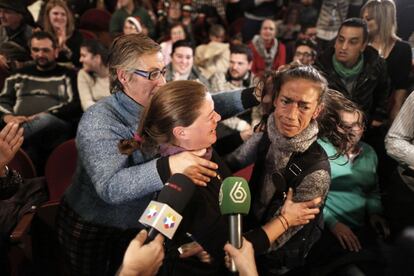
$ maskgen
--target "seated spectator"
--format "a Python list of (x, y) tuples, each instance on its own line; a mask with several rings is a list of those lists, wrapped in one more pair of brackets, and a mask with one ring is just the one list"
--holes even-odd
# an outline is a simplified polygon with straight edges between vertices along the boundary
[(274, 21), (269, 19), (265, 19), (262, 24), (259, 35), (255, 35), (249, 45), (253, 52), (253, 59), (252, 72), (260, 77), (266, 71), (276, 70), (282, 65), (286, 64), (286, 52), (285, 45), (279, 41), (276, 37), (276, 26)]
[(305, 40), (297, 40), (295, 44), (295, 50), (293, 58), (293, 62), (298, 62), (304, 65), (313, 65), (315, 61), (317, 54), (316, 47), (316, 43), (312, 40), (309, 39)]
[(155, 31), (154, 24), (148, 12), (144, 7), (140, 5), (138, 1), (134, 0), (118, 0), (118, 8), (112, 15), (110, 23), (109, 32), (114, 36), (119, 34), (123, 32), (123, 28), (126, 18), (130, 16), (138, 16), (142, 21), (142, 25), (145, 25), (148, 29), (148, 34), (151, 38), (155, 36)]
[(40, 176), (43, 172), (42, 169), (47, 157), (53, 148), (69, 138), (73, 133), (81, 114), (79, 99), (76, 82), (76, 72), (56, 64), (56, 58), (58, 54), (58, 47), (55, 38), (47, 32), (35, 32), (29, 41), (32, 57), (35, 64), (21, 69), (6, 79), (4, 87), (0, 94), (0, 113), (4, 123), (14, 122), (20, 124), (24, 129), (25, 142), (23, 146), (36, 165)]
[(166, 66), (166, 73), (165, 78), (167, 82), (178, 80), (197, 80), (209, 87), (208, 80), (203, 76), (198, 68), (194, 64), (194, 51), (191, 42), (184, 40), (178, 40), (173, 44), (171, 58), (171, 63)]
[[(365, 120), (364, 115), (353, 102), (345, 98), (341, 93), (332, 91), (325, 109), (325, 120), (320, 120), (320, 127), (321, 137), (318, 141), (329, 157), (331, 182), (323, 213), (326, 226), (321, 238), (313, 248), (309, 260), (315, 273), (320, 269), (332, 266), (330, 273), (337, 274), (352, 269), (364, 270), (365, 275), (374, 275), (372, 270), (381, 267), (381, 258), (376, 256), (380, 253), (377, 238), (386, 238), (389, 234), (388, 226), (382, 216), (383, 211), (379, 189), (377, 171), (378, 158), (373, 148), (360, 140), (364, 131)], [(347, 143), (339, 142), (338, 138), (324, 129), (336, 119), (332, 118), (340, 118), (340, 123), (338, 127), (339, 131), (348, 134), (349, 139)], [(340, 259), (341, 267), (332, 265)], [(373, 256), (369, 259), (369, 253)]]
[[(173, 0), (169, 1), (159, 0), (157, 9), (158, 17), (157, 28), (157, 32), (161, 42), (171, 38), (171, 29), (178, 24), (182, 24), (183, 28), (187, 34), (191, 32), (191, 18), (192, 14), (191, 0), (186, 1), (191, 3), (189, 4), (185, 1)], [(190, 39), (186, 37), (181, 39)]]
[(210, 43), (198, 46), (195, 51), (195, 58), (194, 62), (204, 76), (209, 80), (214, 73), (224, 73), (227, 71), (229, 64), (229, 59), (230, 55), (229, 44), (222, 42), (225, 40), (226, 34), (224, 27), (220, 25), (216, 24), (211, 26), (209, 30), (209, 35)]
[(80, 61), (83, 66), (78, 73), (77, 81), (80, 100), (83, 111), (84, 111), (101, 99), (110, 95), (109, 74), (109, 70), (107, 65), (108, 49), (96, 40), (85, 40), (82, 44), (80, 50)]
[(23, 142), (23, 130), (17, 123), (8, 123), (0, 132), (0, 221), (0, 275), (11, 275), (7, 255), (10, 244), (10, 235), (14, 227), (24, 215), (29, 212), (33, 212), (33, 205), (37, 205), (47, 200), (47, 193), (45, 183), (42, 178), (36, 178), (23, 180), (19, 173), (7, 167), (7, 164), (13, 159)]
[(310, 39), (316, 41), (316, 38), (317, 30), (315, 25), (303, 25), (301, 26), (301, 30), (298, 34), (298, 39)]
[(148, 35), (148, 30), (146, 27), (142, 26), (140, 18), (137, 16), (129, 16), (131, 17), (127, 17), (124, 23), (123, 30), (123, 34), (143, 33), (143, 34)]
[[(230, 64), (226, 72), (218, 72), (213, 75), (210, 80), (212, 93), (227, 90), (232, 90), (251, 87), (256, 85), (254, 75), (251, 71), (252, 61), (252, 54), (251, 49), (244, 44), (232, 46), (230, 49)], [(225, 146), (226, 152), (219, 150), (219, 154), (223, 154), (231, 152), (231, 150), (237, 148), (241, 142), (247, 140), (250, 136), (252, 132), (252, 129), (249, 122), (238, 117), (232, 117), (219, 123), (218, 132), (219, 138), (229, 135), (228, 132), (231, 134), (240, 133), (241, 140), (237, 137), (232, 136), (231, 140), (232, 148), (229, 144)], [(258, 108), (257, 106), (252, 108)]]
[(27, 50), (27, 42), (30, 37), (32, 33), (32, 27), (28, 24), (33, 20), (26, 7), (23, 0), (16, 0), (12, 1), (6, 0), (1, 0), (0, 3), (0, 44), (8, 41), (12, 41), (23, 47)]
[(290, 4), (287, 8), (287, 9), (283, 17), (283, 20), (275, 22), (277, 23), (277, 38), (281, 41), (286, 45), (288, 43), (296, 40), (297, 36), (301, 29), (301, 26), (299, 22), (300, 7), (298, 5), (294, 4)]
[(47, 2), (44, 12), (43, 23), (43, 30), (50, 33), (56, 37), (58, 44), (59, 55), (56, 62), (65, 64), (79, 68), (82, 67), (79, 60), (80, 56), (79, 49), (83, 39), (82, 35), (76, 29), (74, 19), (72, 13), (64, 0), (51, 0)]
[(172, 46), (176, 41), (181, 40), (189, 40), (184, 25), (180, 23), (176, 23), (171, 26), (169, 33), (169, 40), (165, 41), (160, 44), (161, 48), (164, 58), (164, 62), (165, 64), (169, 64), (171, 62)]

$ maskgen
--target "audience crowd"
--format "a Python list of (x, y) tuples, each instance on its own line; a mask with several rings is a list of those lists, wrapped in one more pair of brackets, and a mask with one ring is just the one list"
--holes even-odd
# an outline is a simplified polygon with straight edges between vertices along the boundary
[[(20, 149), (27, 153), (40, 177), (45, 175), (45, 165), (54, 148), (68, 140), (75, 138), (78, 156), (76, 173), (61, 199), (56, 218), (56, 234), (66, 275), (230, 275), (228, 267), (235, 264), (240, 275), (397, 275), (413, 258), (414, 192), (414, 88), (414, 22), (406, 18), (414, 9), (410, 1), (378, 0), (0, 0), (0, 207), (28, 186), (29, 181), (7, 166)], [(183, 214), (184, 219), (176, 236), (170, 241), (159, 235), (148, 244), (145, 227), (137, 221), (150, 201), (154, 199), (172, 174), (187, 175), (196, 186), (196, 192)], [(248, 168), (252, 203), (249, 214), (244, 218), (243, 246), (238, 249), (227, 243), (229, 223), (219, 212), (219, 192), (222, 179)], [(0, 275), (10, 273), (8, 234), (15, 223), (0, 217)], [(400, 249), (408, 254), (393, 254)]]

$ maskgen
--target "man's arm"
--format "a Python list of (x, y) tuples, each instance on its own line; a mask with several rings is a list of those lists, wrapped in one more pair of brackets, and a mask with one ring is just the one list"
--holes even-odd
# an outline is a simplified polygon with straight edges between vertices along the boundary
[(254, 87), (230, 91), (216, 92), (212, 96), (215, 106), (216, 112), (220, 114), (223, 120), (236, 115), (251, 107), (258, 105), (259, 103), (254, 95)]
[(387, 153), (390, 156), (401, 164), (411, 167), (411, 169), (414, 169), (414, 146), (413, 142), (414, 136), (414, 121), (413, 117), (414, 111), (414, 93), (412, 93), (407, 99), (401, 109), (393, 123), (385, 139), (385, 145)]

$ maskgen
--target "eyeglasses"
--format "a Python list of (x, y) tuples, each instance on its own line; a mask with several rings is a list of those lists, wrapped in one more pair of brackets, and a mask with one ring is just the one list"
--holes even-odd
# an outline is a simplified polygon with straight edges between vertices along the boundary
[(136, 69), (132, 69), (132, 71), (133, 73), (152, 81), (157, 80), (162, 76), (165, 76), (167, 70), (164, 66), (164, 68), (160, 70), (158, 69), (152, 70), (154, 71), (147, 71)]
[(301, 57), (303, 56), (305, 58), (310, 58), (314, 56), (310, 53), (304, 52), (302, 52), (296, 51), (295, 56), (297, 57)]

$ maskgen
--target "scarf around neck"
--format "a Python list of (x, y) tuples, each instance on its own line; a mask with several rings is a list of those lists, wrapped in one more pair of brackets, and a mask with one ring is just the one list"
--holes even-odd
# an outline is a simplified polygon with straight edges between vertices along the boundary
[(318, 132), (318, 126), (316, 121), (312, 120), (307, 128), (306, 128), (299, 134), (291, 138), (284, 137), (275, 127), (274, 115), (269, 115), (267, 123), (267, 130), (269, 139), (271, 143), (267, 153), (266, 154), (263, 189), (260, 192), (260, 196), (259, 201), (255, 210), (253, 210), (256, 217), (260, 219), (262, 218), (267, 207), (276, 191), (275, 185), (273, 184), (272, 175), (276, 172), (283, 173), (284, 170), (293, 152), (304, 152), (316, 141)]
[[(188, 151), (187, 150), (181, 147), (169, 144), (161, 144), (159, 147), (159, 152), (162, 157), (164, 157), (180, 153), (186, 151)], [(212, 147), (209, 147), (206, 152), (204, 156), (201, 156), (204, 158), (208, 160), (211, 160), (212, 156)]]
[(270, 51), (267, 51), (265, 45), (264, 41), (261, 37), (260, 35), (255, 35), (252, 40), (252, 44), (254, 45), (258, 52), (260, 56), (264, 59), (266, 67), (266, 70), (270, 70), (272, 67), (274, 59), (277, 53), (278, 47), (278, 40), (274, 37), (273, 42), (271, 49), (270, 47)]
[(364, 58), (362, 54), (361, 55), (359, 59), (359, 60), (352, 68), (348, 68), (346, 67), (335, 58), (335, 55), (332, 56), (332, 61), (334, 69), (342, 78), (348, 79), (356, 76), (362, 71), (364, 62)]

